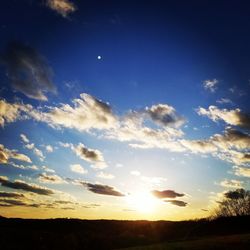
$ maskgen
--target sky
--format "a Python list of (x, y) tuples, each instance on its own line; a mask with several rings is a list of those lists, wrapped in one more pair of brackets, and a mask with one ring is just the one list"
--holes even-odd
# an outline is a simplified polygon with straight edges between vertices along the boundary
[(208, 217), (226, 192), (239, 188), (250, 189), (250, 116), (249, 112), (250, 68), (250, 3), (246, 1), (135, 1), (118, 0), (114, 1), (32, 0), (7, 0), (1, 2), (0, 17), (0, 196), (0, 215), (10, 217), (33, 218), (49, 218), (62, 217), (88, 219), (118, 219), (179, 220)]

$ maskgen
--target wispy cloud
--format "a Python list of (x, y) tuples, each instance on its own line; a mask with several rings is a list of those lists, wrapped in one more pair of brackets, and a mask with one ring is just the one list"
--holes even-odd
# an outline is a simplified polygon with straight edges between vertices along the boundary
[(211, 92), (215, 92), (217, 88), (217, 86), (219, 82), (217, 79), (213, 79), (211, 80), (207, 80), (203, 81), (203, 86), (205, 90), (209, 90)]
[(27, 45), (23, 44), (19, 42), (13, 42), (9, 43), (4, 53), (1, 57), (2, 62), (5, 64), (7, 71), (7, 75), (9, 79), (14, 90), (22, 93), (28, 97), (34, 99), (45, 101), (47, 100), (45, 93), (50, 92), (56, 93), (55, 85), (53, 84), (52, 79), (53, 74), (52, 70), (48, 65), (45, 58), (38, 53), (35, 49)]

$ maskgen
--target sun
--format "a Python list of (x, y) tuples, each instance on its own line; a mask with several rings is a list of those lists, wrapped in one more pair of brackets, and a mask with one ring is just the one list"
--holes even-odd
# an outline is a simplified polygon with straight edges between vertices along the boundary
[(157, 203), (157, 199), (149, 192), (138, 192), (132, 194), (127, 197), (127, 201), (130, 207), (135, 210), (141, 213), (153, 213), (155, 210)]

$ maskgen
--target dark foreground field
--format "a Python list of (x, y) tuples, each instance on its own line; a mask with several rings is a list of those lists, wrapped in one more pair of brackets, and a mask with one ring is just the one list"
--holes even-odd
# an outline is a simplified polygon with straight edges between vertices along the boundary
[(0, 218), (0, 249), (30, 249), (34, 250), (57, 249), (68, 249), (72, 250), (81, 249), (117, 249), (121, 248), (140, 249), (165, 249), (169, 250), (178, 249), (190, 249), (194, 250), (203, 249), (235, 249), (239, 250), (244, 249), (250, 249), (250, 216), (245, 217), (241, 217), (221, 218), (213, 221), (205, 220), (173, 222), (169, 221), (159, 221), (155, 222), (147, 221), (126, 221), (102, 220), (55, 219), (43, 220), (12, 219)]

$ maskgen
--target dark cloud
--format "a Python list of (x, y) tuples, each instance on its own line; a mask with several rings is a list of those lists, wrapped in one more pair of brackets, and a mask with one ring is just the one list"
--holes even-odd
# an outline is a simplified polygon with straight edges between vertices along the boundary
[(185, 202), (180, 200), (165, 200), (165, 202), (168, 202), (174, 205), (178, 206), (183, 207), (187, 206), (188, 203)]
[(29, 184), (25, 182), (19, 180), (15, 180), (14, 182), (8, 180), (8, 178), (3, 176), (0, 176), (0, 182), (2, 186), (11, 188), (16, 189), (24, 190), (27, 191), (35, 193), (42, 195), (50, 195), (55, 193), (50, 189), (47, 189), (47, 188), (32, 184)]
[(90, 191), (94, 193), (105, 195), (116, 196), (125, 196), (125, 195), (117, 190), (113, 187), (107, 185), (95, 184), (90, 183), (86, 182), (79, 182), (84, 186)]
[(25, 195), (21, 193), (11, 192), (0, 192), (0, 197), (3, 198), (24, 198), (25, 196)]
[(26, 202), (20, 200), (12, 199), (0, 199), (0, 201), (1, 205), (0, 206), (29, 206)]
[(174, 108), (173, 107), (166, 104), (159, 104), (157, 105), (153, 105), (152, 107), (148, 108), (146, 108), (146, 112), (152, 120), (160, 125), (167, 126), (171, 126), (178, 127), (184, 123), (184, 118), (177, 114)]
[(176, 193), (175, 191), (171, 190), (165, 190), (161, 191), (155, 190), (151, 192), (153, 193), (152, 194), (158, 198), (162, 199), (163, 198), (170, 198), (183, 197), (184, 195), (185, 194)]
[(14, 90), (18, 91), (24, 94), (30, 98), (44, 101), (48, 99), (45, 95), (46, 92), (55, 92), (56, 89), (52, 81), (53, 74), (52, 70), (48, 65), (44, 57), (39, 54), (36, 50), (31, 47), (26, 45), (19, 42), (12, 42), (8, 44), (6, 49), (4, 53), (1, 57), (1, 60), (6, 67), (7, 71), (7, 75), (9, 79)]

